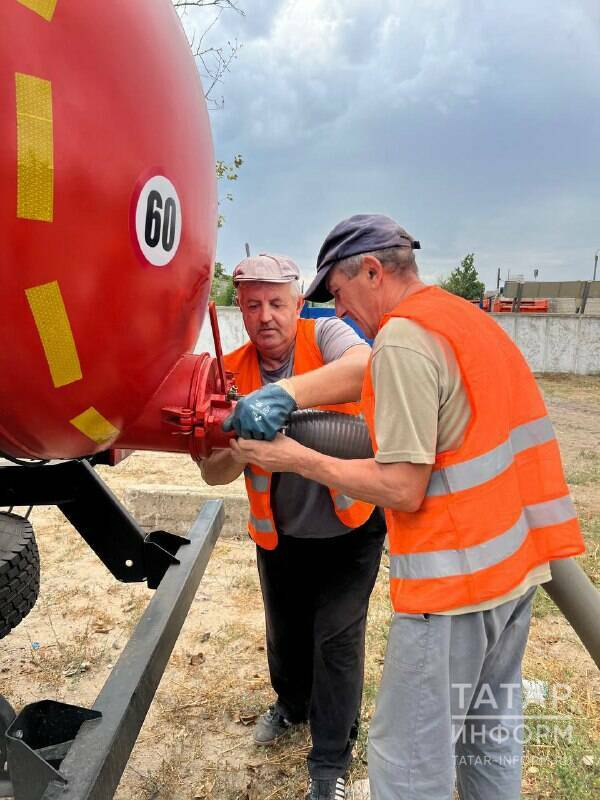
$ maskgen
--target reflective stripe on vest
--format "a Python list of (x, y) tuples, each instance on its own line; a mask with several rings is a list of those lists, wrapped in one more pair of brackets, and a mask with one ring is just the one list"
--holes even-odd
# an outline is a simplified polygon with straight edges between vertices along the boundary
[(344, 511), (350, 508), (354, 505), (356, 501), (350, 497), (343, 494), (337, 493), (333, 495), (335, 507), (340, 510)]
[(250, 512), (249, 517), (249, 524), (254, 527), (255, 530), (260, 533), (275, 533), (275, 531), (271, 520), (267, 518), (259, 518)]
[(265, 475), (259, 475), (253, 472), (249, 466), (244, 467), (244, 474), (246, 478), (250, 480), (253, 489), (258, 492), (267, 492), (269, 485), (269, 477)]
[(268, 549), (273, 549), (277, 542), (277, 535), (270, 507), (270, 476), (256, 473), (250, 464), (244, 468), (244, 472), (250, 504), (248, 523), (249, 532), (252, 537), (259, 545)]
[(517, 427), (510, 433), (508, 440), (483, 455), (462, 462), (433, 472), (427, 491), (427, 496), (440, 496), (473, 488), (493, 479), (510, 467), (514, 460), (513, 456), (531, 447), (547, 443), (556, 437), (550, 419), (546, 416)]
[(548, 526), (561, 524), (577, 517), (570, 495), (556, 499), (524, 507), (523, 511), (516, 523), (507, 531), (481, 544), (459, 550), (452, 550), (394, 555), (390, 559), (390, 577), (401, 579), (432, 579), (469, 574), (496, 565), (509, 557), (521, 547), (531, 530)]

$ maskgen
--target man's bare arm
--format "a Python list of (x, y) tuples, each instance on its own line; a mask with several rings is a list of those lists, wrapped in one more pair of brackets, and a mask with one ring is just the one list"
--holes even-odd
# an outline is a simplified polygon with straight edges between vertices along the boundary
[(364, 500), (389, 509), (410, 512), (418, 511), (425, 496), (432, 468), (432, 464), (413, 464), (408, 462), (380, 463), (372, 459), (342, 460), (318, 453), (280, 434), (271, 442), (238, 439), (229, 442), (235, 457), (258, 465), (271, 472), (296, 472), (304, 477), (334, 488), (353, 498)]
[(245, 464), (235, 461), (232, 456), (230, 450), (215, 450), (209, 457), (202, 460), (199, 465), (202, 476), (205, 482), (209, 485), (222, 485), (230, 483), (240, 476), (244, 469)]
[(335, 488), (351, 497), (364, 500), (388, 509), (409, 512), (418, 511), (424, 499), (431, 472), (431, 465), (404, 462), (390, 463), (380, 463), (372, 459), (340, 460), (310, 450), (310, 455), (296, 464), (298, 474)]
[(327, 405), (358, 401), (361, 394), (362, 385), (370, 354), (370, 349), (367, 344), (350, 347), (340, 358), (317, 369), (309, 372), (279, 381), (283, 388), (294, 396), (299, 409), (310, 408), (319, 405)]

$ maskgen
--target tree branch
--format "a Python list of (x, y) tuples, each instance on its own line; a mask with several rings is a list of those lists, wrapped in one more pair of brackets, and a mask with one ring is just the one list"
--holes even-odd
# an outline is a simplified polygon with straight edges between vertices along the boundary
[(227, 72), (235, 59), (241, 46), (236, 39), (232, 42), (228, 41), (225, 45), (209, 47), (203, 47), (205, 38), (216, 24), (224, 10), (232, 10), (244, 17), (244, 12), (237, 4), (236, 0), (172, 0), (174, 6), (183, 18), (190, 10), (213, 7), (217, 12), (213, 20), (207, 25), (197, 41), (195, 31), (193, 32), (190, 44), (194, 57), (199, 65), (201, 74), (205, 81), (205, 97), (210, 108), (215, 109), (221, 108), (224, 102), (223, 97), (216, 99), (213, 95), (216, 86), (222, 82), (223, 75)]
[(244, 16), (244, 13), (233, 0), (173, 0), (173, 4), (175, 8), (180, 8), (184, 9), (189, 8), (194, 8), (219, 7), (223, 9), (228, 8), (234, 10)]

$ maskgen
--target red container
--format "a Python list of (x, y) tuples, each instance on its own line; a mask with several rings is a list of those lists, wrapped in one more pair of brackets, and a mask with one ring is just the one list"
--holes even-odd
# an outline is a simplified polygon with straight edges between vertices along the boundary
[(2, 282), (0, 314), (0, 450), (17, 456), (73, 458), (106, 449), (140, 417), (164, 379), (196, 341), (206, 311), (215, 249), (217, 210), (214, 161), (208, 117), (198, 73), (184, 33), (170, 0), (7, 0), (0, 11), (0, 275)]
[[(549, 299), (522, 299), (519, 304), (519, 309), (520, 313), (547, 313), (549, 310)], [(494, 299), (492, 310), (496, 313), (510, 313), (513, 309), (513, 299)]]

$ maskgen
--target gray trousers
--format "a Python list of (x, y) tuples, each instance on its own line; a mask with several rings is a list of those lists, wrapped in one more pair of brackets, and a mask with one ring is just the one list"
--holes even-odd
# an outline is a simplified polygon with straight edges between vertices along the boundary
[(520, 796), (523, 731), (522, 727), (521, 663), (528, 636), (534, 587), (521, 597), (490, 610), (454, 616), (395, 614), (391, 624), (382, 680), (370, 729), (368, 758), (371, 800), (451, 800), (456, 780), (460, 800), (517, 800)]

